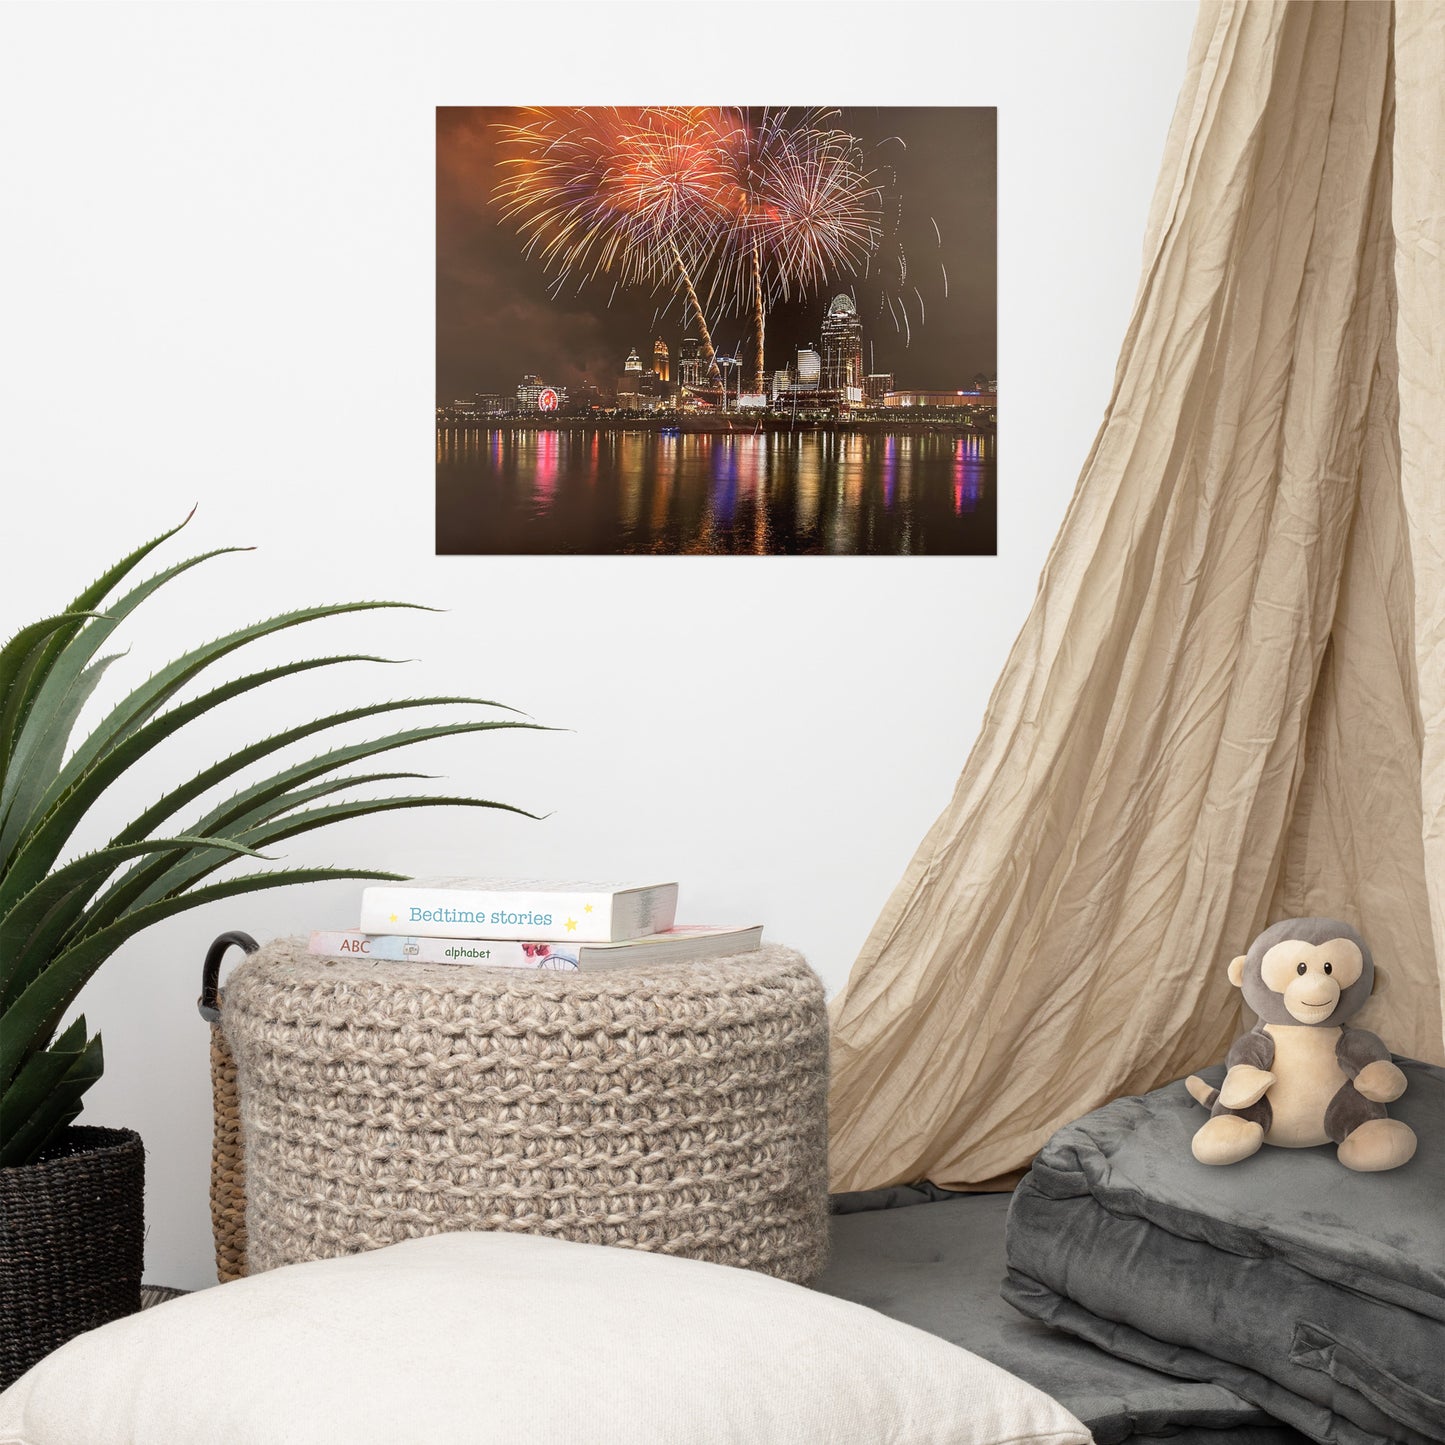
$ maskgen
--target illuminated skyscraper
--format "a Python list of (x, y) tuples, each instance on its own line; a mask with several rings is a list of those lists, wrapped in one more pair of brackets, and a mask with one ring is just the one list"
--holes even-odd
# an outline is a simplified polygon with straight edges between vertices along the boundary
[(640, 373), (643, 369), (641, 360), (636, 349), (634, 347), (630, 352), (624, 365), (624, 373)]
[(707, 382), (700, 342), (694, 337), (685, 337), (681, 343), (679, 351), (678, 381), (684, 386), (703, 387)]
[(663, 339), (659, 338), (654, 342), (653, 353), (653, 370), (662, 382), (667, 382), (670, 378), (670, 356), (669, 349)]
[(847, 400), (861, 400), (863, 382), (862, 343), (862, 328), (854, 302), (848, 295), (838, 295), (833, 298), (822, 325), (821, 349), (822, 361), (821, 383), (823, 390), (841, 392)]
[(864, 400), (871, 405), (881, 405), (885, 395), (894, 389), (894, 376), (890, 373), (869, 373), (864, 379)]

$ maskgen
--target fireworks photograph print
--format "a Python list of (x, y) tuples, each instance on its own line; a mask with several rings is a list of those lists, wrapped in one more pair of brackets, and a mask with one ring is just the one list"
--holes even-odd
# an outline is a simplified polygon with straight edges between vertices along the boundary
[(438, 108), (437, 121), (436, 551), (440, 554), (993, 555), (996, 551), (996, 112), (993, 108), (643, 107)]

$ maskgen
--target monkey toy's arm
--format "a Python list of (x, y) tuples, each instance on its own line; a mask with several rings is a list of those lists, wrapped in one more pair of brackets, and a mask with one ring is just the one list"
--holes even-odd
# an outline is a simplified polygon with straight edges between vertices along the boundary
[(1243, 1109), (1259, 1101), (1276, 1081), (1276, 1076), (1269, 1071), (1273, 1061), (1274, 1042), (1262, 1028), (1257, 1028), (1235, 1039), (1226, 1057), (1226, 1076), (1219, 1092), (1219, 1102), (1227, 1109)]
[(1390, 1052), (1381, 1039), (1368, 1030), (1344, 1026), (1337, 1044), (1336, 1057), (1343, 1071), (1363, 1098), (1382, 1104), (1392, 1102), (1404, 1093), (1408, 1082), (1405, 1075), (1392, 1060)]

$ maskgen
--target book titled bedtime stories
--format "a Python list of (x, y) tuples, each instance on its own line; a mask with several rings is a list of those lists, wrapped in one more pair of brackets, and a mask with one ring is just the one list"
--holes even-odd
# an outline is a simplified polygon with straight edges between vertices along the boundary
[(574, 883), (466, 878), (440, 878), (371, 886), (363, 889), (359, 933), (407, 936), (586, 943), (621, 942), (670, 929), (675, 922), (678, 884)]

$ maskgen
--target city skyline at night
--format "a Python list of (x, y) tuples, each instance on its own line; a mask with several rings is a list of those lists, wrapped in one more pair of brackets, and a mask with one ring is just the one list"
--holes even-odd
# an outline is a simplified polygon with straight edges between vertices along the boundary
[[(996, 370), (995, 111), (982, 108), (878, 109), (848, 108), (832, 113), (857, 139), (860, 164), (876, 188), (880, 224), (875, 246), (863, 265), (819, 274), (769, 304), (765, 370), (788, 366), (800, 348), (822, 344), (826, 307), (835, 295), (850, 297), (863, 327), (862, 374), (890, 373), (901, 387), (955, 388)], [(438, 109), (437, 401), (479, 394), (508, 394), (526, 373), (575, 390), (587, 382), (604, 390), (613, 383), (629, 350), (637, 347), (651, 366), (654, 341), (661, 339), (680, 362), (685, 342), (699, 332), (678, 287), (619, 284), (616, 274), (568, 275), (561, 285), (504, 221), (496, 194), (505, 159), (504, 128), (526, 112), (496, 108), (450, 107)], [(701, 304), (717, 355), (737, 357), (751, 382), (754, 364), (751, 318), (714, 288)]]
[[(871, 409), (906, 404), (926, 394), (990, 413), (996, 408), (996, 379), (979, 372), (956, 388), (898, 388), (893, 373), (867, 373), (862, 361), (866, 336), (851, 299), (843, 294), (830, 299), (821, 320), (822, 343), (797, 348), (765, 377), (761, 394), (744, 394), (740, 360), (723, 358), (732, 392), (742, 406), (756, 410), (762, 401), (785, 410), (804, 399), (841, 406), (861, 415)], [(682, 361), (673, 377), (673, 348), (659, 335), (650, 347), (633, 346), (609, 377), (587, 378), (573, 389), (533, 373), (523, 374), (517, 387), (437, 400), (440, 419), (460, 423), (472, 418), (536, 412), (567, 414), (570, 406), (638, 411), (711, 410), (719, 398), (709, 389), (696, 338), (684, 337), (677, 349)]]

